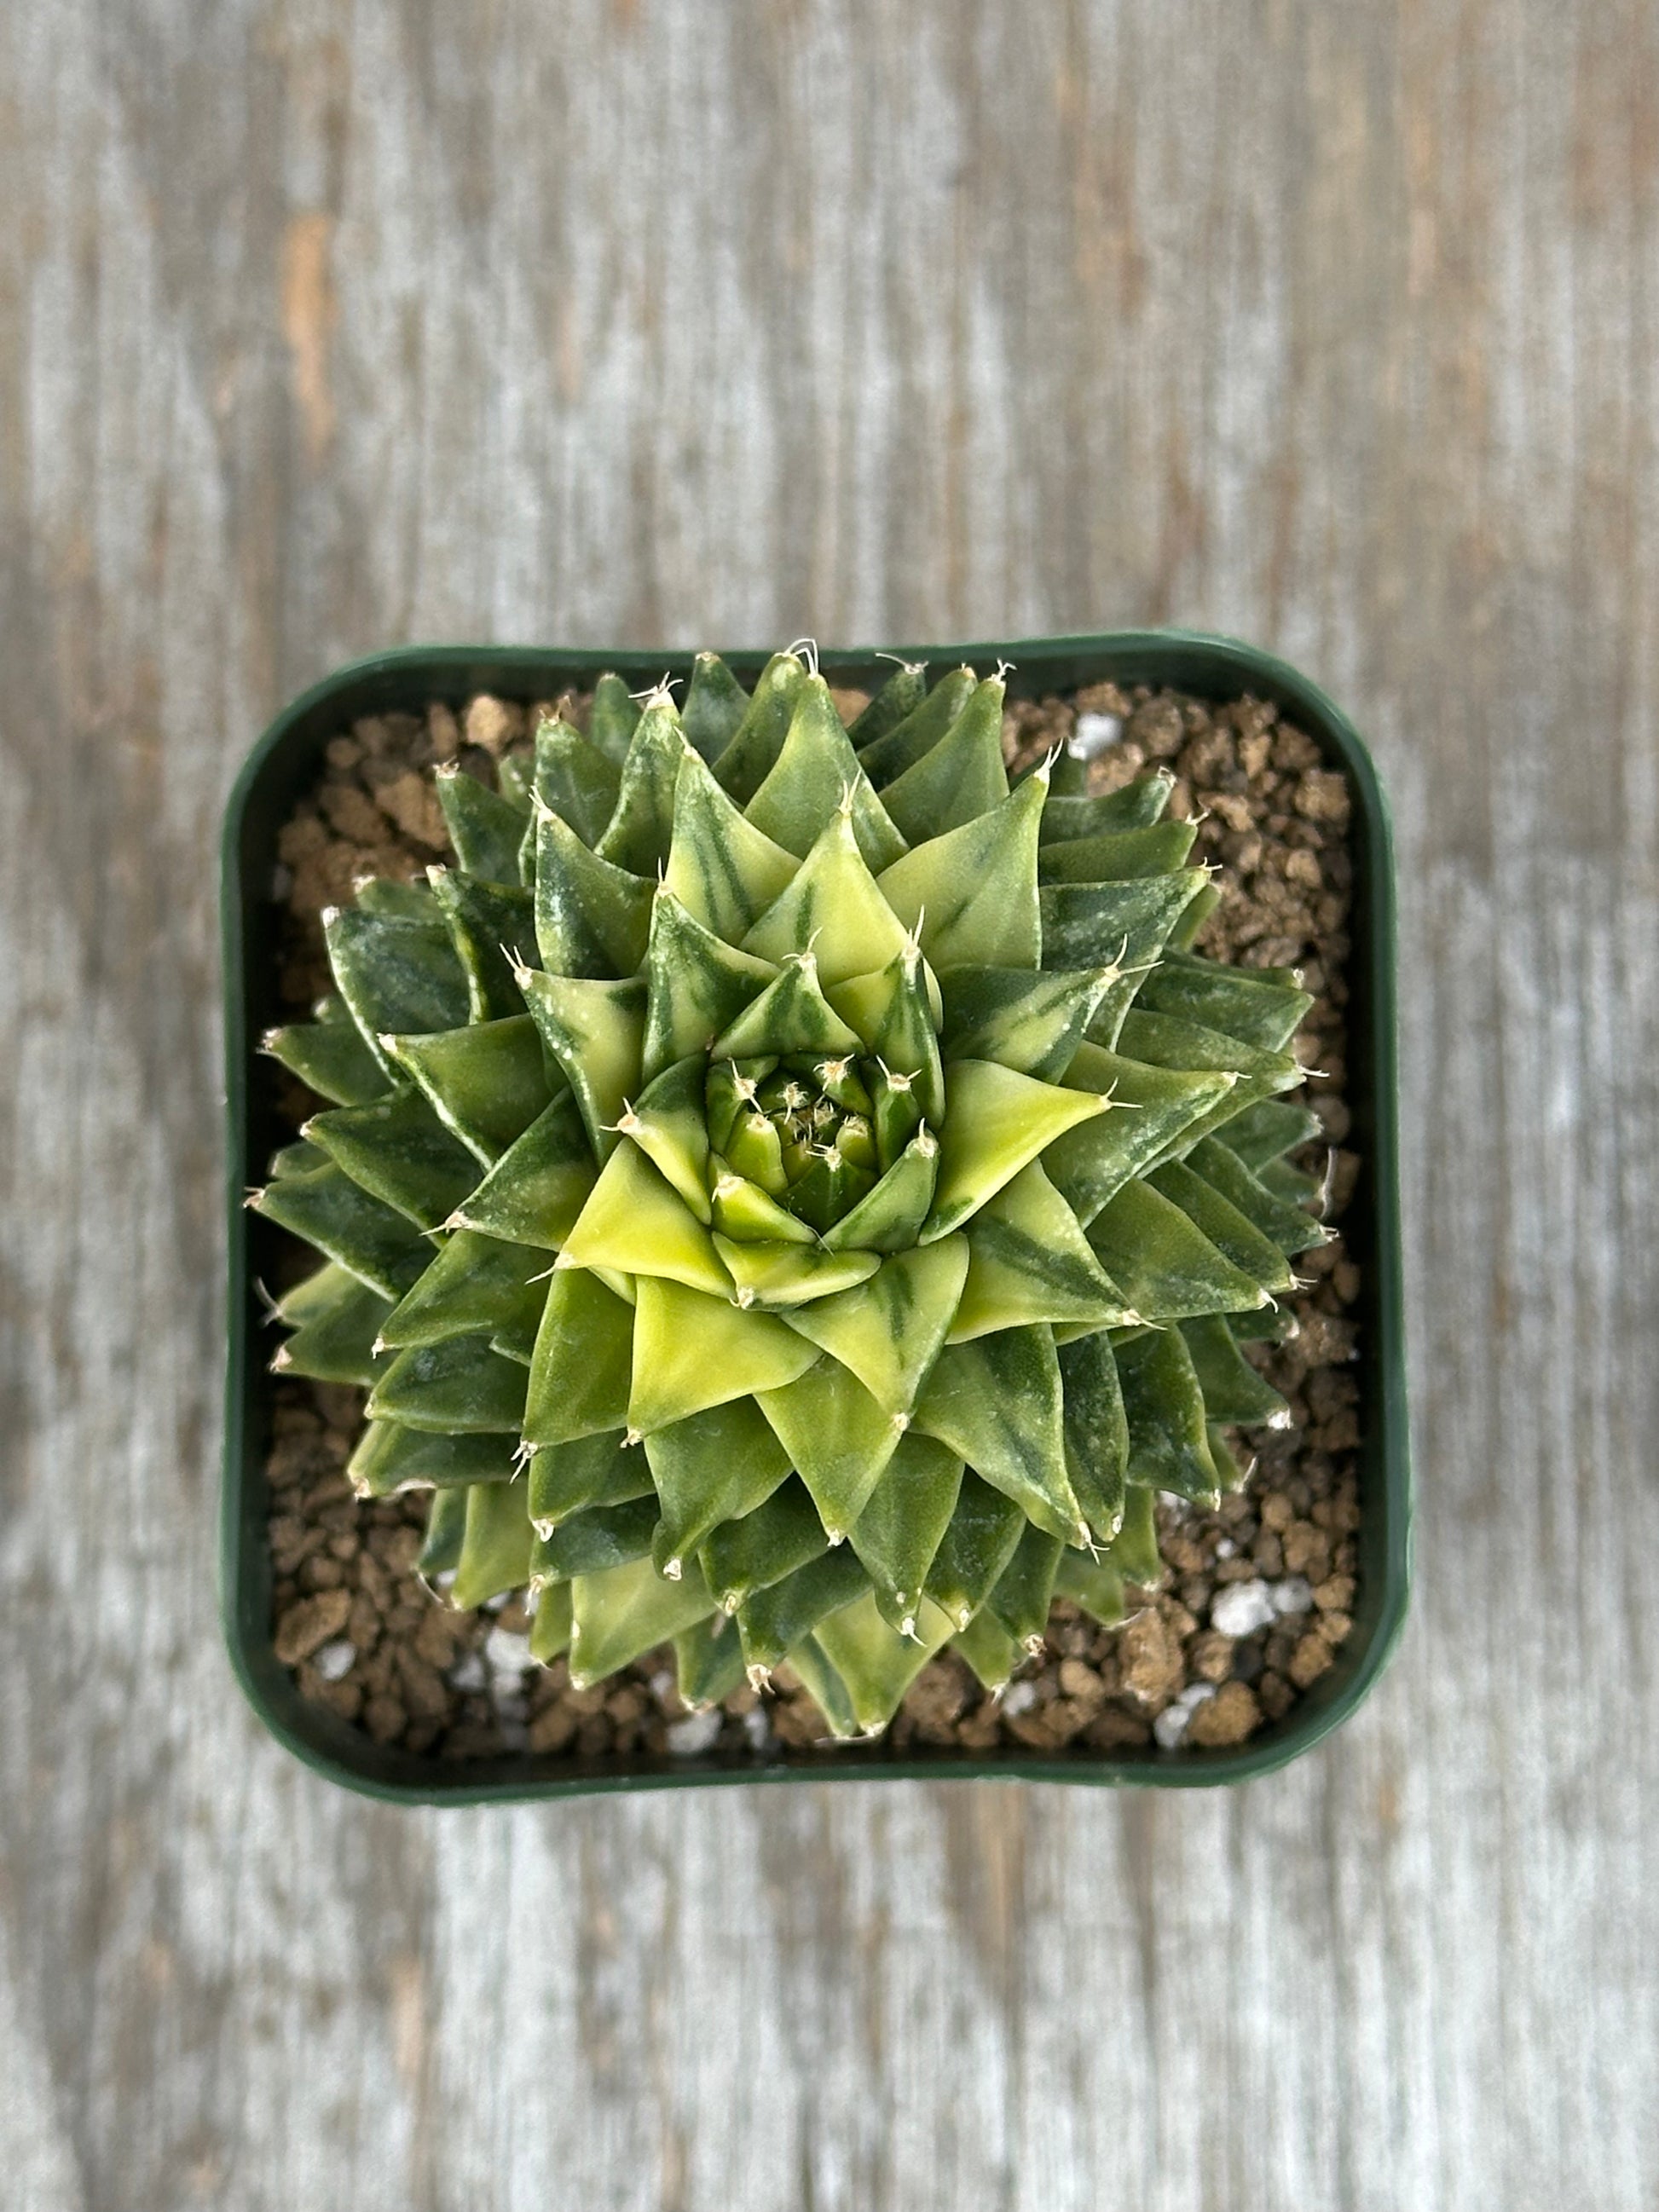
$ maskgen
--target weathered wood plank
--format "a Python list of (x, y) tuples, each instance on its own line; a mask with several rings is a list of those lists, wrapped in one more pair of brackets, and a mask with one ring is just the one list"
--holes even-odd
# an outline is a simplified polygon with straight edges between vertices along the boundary
[[(0, 20), (0, 644), (10, 835), (0, 893), (1, 1110), (0, 2164), (31, 2212), (451, 2206), (1182, 2208), (1648, 2207), (1659, 2194), (1651, 1830), (1659, 1783), (1653, 1504), (1659, 643), (1659, 22), (1635, 0), (1438, 0), (1337, 10), (1308, 0), (920, 0), (901, 10), (836, 0), (501, 0), (488, 9), (70, 0)], [(345, 655), (407, 636), (732, 642), (1018, 633), (1149, 620), (1218, 626), (1270, 641), (1328, 681), (1372, 734), (1401, 817), (1410, 1254), (1424, 1567), (1413, 1628), (1392, 1678), (1343, 1738), (1279, 1778), (1222, 1800), (902, 1786), (730, 1792), (506, 1814), (409, 1818), (331, 1791), (260, 1737), (218, 1655), (211, 1595), (219, 1329), (213, 832), (238, 757), (280, 701)]]

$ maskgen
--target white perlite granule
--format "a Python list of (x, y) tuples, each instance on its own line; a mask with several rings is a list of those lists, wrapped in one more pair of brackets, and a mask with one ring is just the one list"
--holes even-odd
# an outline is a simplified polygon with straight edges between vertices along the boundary
[(1075, 758), (1090, 761), (1119, 741), (1123, 732), (1122, 719), (1115, 714), (1086, 711), (1078, 715), (1073, 732), (1067, 743), (1067, 751)]
[(521, 1674), (532, 1664), (529, 1636), (507, 1630), (498, 1625), (490, 1631), (484, 1645), (484, 1657), (490, 1669), (496, 1674)]
[(313, 1663), (323, 1680), (331, 1683), (341, 1680), (349, 1672), (357, 1656), (355, 1644), (349, 1640), (338, 1639), (325, 1644), (313, 1655)]
[(1248, 1636), (1277, 1619), (1278, 1609), (1266, 1582), (1257, 1579), (1227, 1585), (1217, 1594), (1211, 1608), (1212, 1624), (1218, 1631), (1234, 1638)]
[(720, 1734), (722, 1717), (718, 1707), (691, 1713), (670, 1725), (666, 1731), (667, 1750), (678, 1756), (692, 1756), (706, 1751), (714, 1744)]

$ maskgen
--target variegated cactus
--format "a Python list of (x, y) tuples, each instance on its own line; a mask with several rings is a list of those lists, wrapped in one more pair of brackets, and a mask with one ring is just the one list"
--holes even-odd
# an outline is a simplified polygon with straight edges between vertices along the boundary
[(1224, 1429), (1285, 1417), (1239, 1344), (1269, 1331), (1296, 1253), (1322, 1237), (1285, 1153), (1312, 1133), (1289, 1042), (1308, 1001), (1290, 973), (1221, 967), (1186, 950), (1214, 898), (1160, 771), (1103, 797), (1055, 791), (1045, 768), (1010, 789), (1001, 749), (1003, 677), (899, 669), (848, 730), (816, 669), (787, 652), (745, 693), (718, 657), (699, 655), (684, 704), (600, 679), (586, 731), (548, 717), (493, 790), (464, 773), (438, 782), (458, 863), (416, 887), (374, 881), (325, 922), (337, 994), (266, 1047), (332, 1105), (310, 1121), (252, 1202), (327, 1257), (281, 1304), (287, 1372), (372, 1386), (352, 1478), (363, 1494), (432, 1489), (423, 1567), (465, 1607), (524, 1584), (536, 1595), (532, 1650), (587, 1685), (672, 1639), (687, 1702), (706, 1705), (787, 1659), (840, 1735), (879, 1731), (927, 1658), (949, 1641), (994, 1686), (1038, 1644), (1057, 1592), (1108, 1625), (1121, 1617), (1121, 1584), (1157, 1575), (1153, 1492), (1208, 1499), (1240, 1480)]

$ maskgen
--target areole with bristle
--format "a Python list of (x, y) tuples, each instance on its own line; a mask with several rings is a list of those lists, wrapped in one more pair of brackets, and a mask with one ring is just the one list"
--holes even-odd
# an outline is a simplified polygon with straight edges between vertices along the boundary
[(1057, 1594), (1109, 1626), (1123, 1616), (1122, 1587), (1152, 1577), (1151, 1493), (1209, 1500), (1243, 1478), (1225, 1431), (1289, 1419), (1241, 1346), (1276, 1329), (1294, 1254), (1321, 1241), (1318, 1182), (1286, 1164), (1311, 1118), (1280, 1097), (1304, 1079), (1291, 1046), (1308, 998), (1280, 971), (1231, 969), (1191, 950), (1215, 895), (1165, 810), (1172, 780), (1160, 769), (1103, 794), (1062, 755), (1011, 787), (1000, 742), (1006, 665), (940, 678), (904, 662), (847, 726), (805, 640), (772, 659), (748, 693), (714, 654), (637, 693), (602, 678), (584, 723), (544, 715), (530, 761), (492, 789), (451, 765), (434, 772), (455, 858), (419, 886), (368, 884), (324, 920), (337, 994), (263, 1043), (325, 1101), (247, 1202), (318, 1249), (325, 1264), (278, 1303), (283, 1372), (368, 1387), (368, 1425), (349, 1472), (360, 1495), (432, 1491), (422, 1573), (467, 1607), (519, 1588), (534, 1602), (532, 1651), (588, 1684), (672, 1643), (687, 1702), (704, 1705), (790, 1662), (838, 1735), (884, 1729), (925, 1661), (948, 1643), (994, 1687), (1037, 1648)]

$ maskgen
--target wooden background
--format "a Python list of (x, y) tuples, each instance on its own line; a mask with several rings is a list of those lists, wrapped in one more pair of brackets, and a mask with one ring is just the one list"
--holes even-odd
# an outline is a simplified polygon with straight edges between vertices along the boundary
[[(1636, 2212), (1659, 2201), (1656, 1066), (1659, 586), (1659, 16), (1642, 0), (33, 0), (0, 10), (0, 2174), (21, 2212), (626, 2208), (626, 2212)], [(238, 759), (280, 702), (343, 657), (401, 639), (752, 643), (1007, 635), (1168, 620), (1242, 632), (1306, 665), (1370, 732), (1399, 816), (1420, 1590), (1396, 1668), (1342, 1737), (1276, 1779), (1203, 1799), (917, 1784), (731, 1792), (439, 1817), (371, 1808), (308, 1776), (243, 1710), (218, 1643), (212, 1582), (221, 1327), (215, 835)]]

